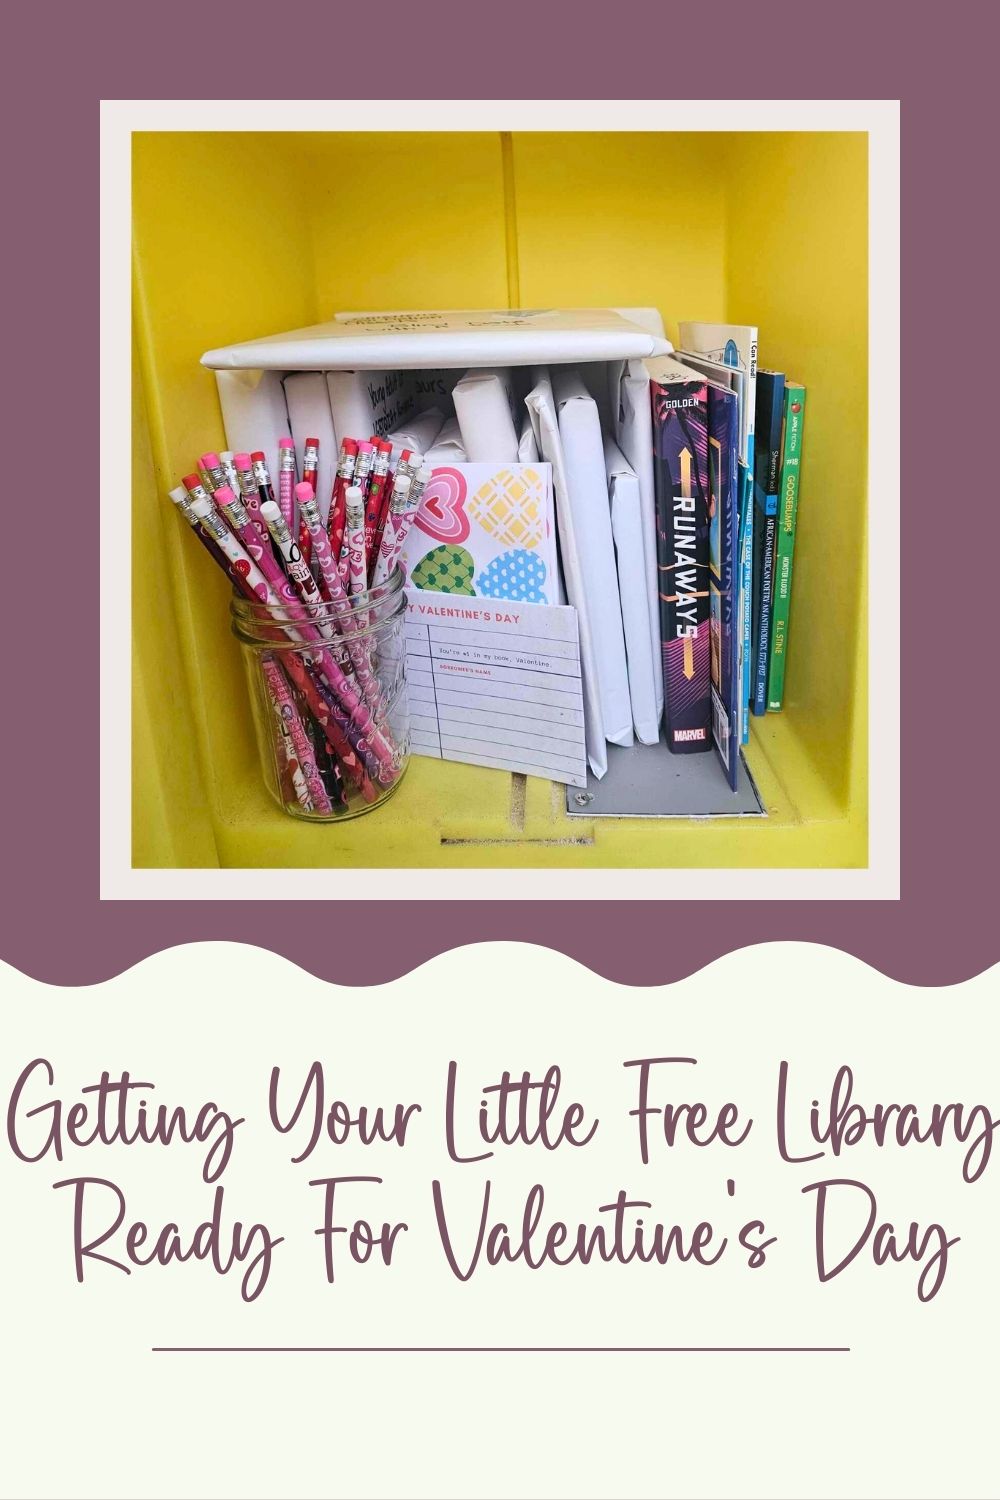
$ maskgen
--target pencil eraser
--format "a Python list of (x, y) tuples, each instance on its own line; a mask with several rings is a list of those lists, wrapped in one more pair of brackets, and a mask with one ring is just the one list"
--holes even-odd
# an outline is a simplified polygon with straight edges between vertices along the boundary
[(345, 438), (341, 444), (343, 451), (347, 453), (356, 454), (359, 446), (358, 441), (351, 438)]
[(294, 449), (294, 443), (291, 437), (282, 437), (278, 439), (278, 447), (285, 449)]
[(195, 472), (184, 477), (182, 482), (186, 488), (190, 491), (197, 487), (201, 487), (201, 481), (200, 476)]
[(240, 452), (235, 454), (233, 457), (234, 466), (241, 471), (251, 471), (253, 467), (249, 453)]
[(217, 505), (227, 506), (235, 502), (236, 497), (230, 487), (224, 485), (214, 491), (214, 499)]
[(264, 451), (258, 450), (251, 453), (250, 457), (252, 462), (266, 462), (266, 455)]
[(375, 446), (381, 451), (391, 452), (392, 448), (392, 443), (388, 440), (384, 438), (380, 438), (376, 442)]
[(179, 485), (168, 492), (169, 499), (176, 505), (188, 504), (188, 492), (184, 485)]
[(358, 442), (358, 452), (374, 452), (374, 442), (363, 440)]
[(319, 445), (319, 439), (316, 437), (307, 437), (305, 441), (305, 447), (314, 447), (318, 449)]
[(260, 514), (267, 520), (277, 520), (281, 518), (282, 513), (277, 503), (273, 501), (263, 501), (260, 506)]
[(220, 457), (218, 453), (214, 452), (210, 452), (202, 455), (200, 460), (203, 466), (209, 470), (220, 467)]
[(213, 507), (212, 503), (206, 495), (192, 501), (191, 506), (192, 512), (199, 518), (204, 519), (213, 513)]
[(313, 486), (307, 482), (301, 482), (296, 485), (294, 493), (296, 498), (300, 503), (305, 502), (311, 502), (314, 498), (314, 493)]

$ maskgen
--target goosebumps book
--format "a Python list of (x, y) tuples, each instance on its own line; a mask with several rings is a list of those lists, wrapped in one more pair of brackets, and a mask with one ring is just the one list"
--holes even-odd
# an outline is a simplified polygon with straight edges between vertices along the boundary
[(646, 362), (651, 381), (658, 568), (667, 742), (672, 753), (706, 752), (711, 746), (712, 707), (710, 661), (708, 421), (707, 381), (667, 356)]

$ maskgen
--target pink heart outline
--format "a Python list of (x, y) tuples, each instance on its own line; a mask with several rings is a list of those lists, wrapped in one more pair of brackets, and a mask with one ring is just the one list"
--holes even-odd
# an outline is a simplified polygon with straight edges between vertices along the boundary
[(457, 470), (448, 466), (435, 469), (422, 497), (415, 523), (425, 534), (438, 541), (459, 543), (469, 537), (471, 526), (464, 509), (467, 492), (466, 478)]

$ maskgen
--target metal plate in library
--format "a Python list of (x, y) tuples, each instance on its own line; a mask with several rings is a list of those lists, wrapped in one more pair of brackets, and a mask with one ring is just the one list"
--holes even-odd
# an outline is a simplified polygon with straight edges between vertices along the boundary
[(577, 817), (688, 818), (746, 817), (767, 816), (764, 806), (741, 753), (737, 792), (730, 790), (715, 752), (680, 755), (671, 754), (663, 737), (656, 747), (637, 744), (629, 748), (607, 745), (608, 771), (600, 781), (589, 772), (586, 790), (567, 787), (567, 813)]

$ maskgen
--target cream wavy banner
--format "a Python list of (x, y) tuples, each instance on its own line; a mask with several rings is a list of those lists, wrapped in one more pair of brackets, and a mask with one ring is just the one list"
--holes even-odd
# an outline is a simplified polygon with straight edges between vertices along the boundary
[(907, 989), (834, 949), (779, 943), (733, 954), (664, 990), (617, 987), (551, 951), (504, 943), (454, 950), (388, 987), (350, 991), (325, 984), (271, 953), (219, 942), (160, 952), (119, 978), (94, 988), (52, 989), (5, 968), (0, 1056), (6, 1126), (2, 1157), (3, 1495), (31, 1497), (521, 1497), (981, 1497), (996, 1495), (995, 1390), (997, 1183), (1000, 1178), (997, 970), (954, 989)]

